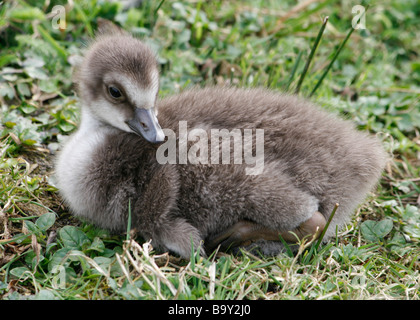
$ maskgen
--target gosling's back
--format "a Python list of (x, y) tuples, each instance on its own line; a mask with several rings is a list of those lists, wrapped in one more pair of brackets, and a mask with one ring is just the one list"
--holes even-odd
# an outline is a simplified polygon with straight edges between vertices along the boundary
[[(189, 130), (194, 128), (213, 129), (264, 129), (264, 149), (265, 175), (273, 176), (282, 174), (290, 178), (294, 187), (305, 191), (319, 200), (319, 211), (328, 217), (337, 202), (341, 205), (326, 237), (335, 233), (335, 225), (341, 226), (348, 221), (356, 208), (377, 183), (387, 158), (387, 156), (378, 140), (364, 132), (357, 131), (352, 123), (341, 119), (323, 110), (304, 99), (264, 89), (246, 89), (207, 87), (209, 88), (188, 90), (180, 94), (159, 101), (159, 121), (163, 128), (170, 128), (177, 133), (179, 121), (187, 121)], [(246, 183), (248, 188), (253, 187), (257, 194), (267, 188), (276, 189), (275, 180), (245, 178), (240, 174), (235, 174), (234, 166), (216, 165), (211, 169), (214, 175), (228, 179), (228, 183), (220, 183), (221, 194), (230, 186), (230, 190), (237, 190)], [(196, 187), (191, 184), (181, 182), (181, 197), (186, 200), (191, 193), (202, 192), (199, 182)], [(188, 167), (181, 167), (181, 179), (186, 182), (191, 172), (203, 170), (196, 166), (192, 165)], [(232, 207), (236, 201), (241, 201), (240, 190), (237, 199), (229, 199)], [(195, 215), (192, 219), (201, 219)], [(207, 183), (214, 183), (211, 179)]]

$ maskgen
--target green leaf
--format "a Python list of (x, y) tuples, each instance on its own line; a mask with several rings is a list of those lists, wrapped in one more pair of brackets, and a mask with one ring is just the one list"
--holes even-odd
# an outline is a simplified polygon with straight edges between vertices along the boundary
[(17, 267), (11, 270), (10, 269), (10, 274), (11, 274), (16, 277), (20, 279), (27, 277), (31, 275), (31, 271), (26, 267)]
[(37, 294), (32, 297), (33, 300), (58, 300), (58, 299), (51, 290), (43, 289), (41, 289)]
[(420, 224), (416, 225), (408, 225), (403, 227), (403, 230), (407, 233), (412, 237), (419, 239), (420, 239)]
[(45, 63), (45, 62), (42, 57), (36, 56), (26, 58), (22, 63), (22, 66), (26, 68), (29, 67), (38, 68), (40, 68), (44, 67)]
[(393, 227), (393, 223), (391, 219), (387, 219), (380, 221), (376, 221), (370, 220), (363, 222), (360, 227), (361, 232), (363, 236), (366, 240), (374, 242), (379, 241), (384, 238), (387, 234), (389, 234)]
[(52, 48), (54, 48), (57, 53), (62, 59), (66, 60), (68, 55), (65, 49), (48, 33), (46, 29), (45, 29), (40, 25), (38, 25), (37, 28), (39, 32), (44, 39), (46, 41), (50, 44)]
[(10, 10), (8, 15), (11, 19), (24, 20), (43, 20), (45, 19), (45, 15), (39, 8), (33, 7), (21, 7)]
[[(122, 276), (123, 274), (121, 268), (118, 263), (114, 263), (116, 262), (115, 258), (113, 259), (101, 256), (97, 257), (95, 257), (94, 260), (105, 272), (110, 272), (111, 277)], [(92, 273), (98, 274), (100, 273), (96, 269), (92, 269)]]
[(32, 249), (25, 254), (25, 263), (33, 269), (37, 265), (45, 259), (44, 255), (40, 254), (37, 257), (37, 255)]
[(105, 250), (105, 246), (103, 242), (99, 237), (95, 237), (92, 243), (87, 249), (87, 250), (91, 250), (95, 251), (102, 252)]
[(48, 79), (48, 75), (45, 73), (43, 69), (35, 67), (29, 66), (24, 69), (28, 76), (32, 78), (44, 80)]
[(37, 233), (41, 231), (39, 227), (34, 223), (30, 221), (25, 221), (24, 223), (26, 228), (28, 228), (26, 229), (32, 233)]
[(9, 85), (10, 84), (4, 83), (0, 83), (0, 96), (4, 97), (8, 97), (10, 99), (14, 98), (15, 94), (14, 88)]
[(60, 229), (59, 233), (60, 237), (63, 242), (65, 248), (72, 249), (82, 250), (83, 249), (87, 246), (91, 244), (89, 239), (84, 232), (77, 228), (73, 226), (66, 226), (61, 229)]
[(31, 146), (36, 144), (37, 142), (36, 140), (30, 139), (26, 139), (21, 142), (25, 145)]
[(45, 231), (47, 230), (55, 223), (56, 217), (55, 218), (55, 213), (51, 212), (49, 212), (44, 214), (37, 219), (35, 223), (41, 230)]
[(29, 114), (37, 110), (37, 108), (33, 105), (31, 105), (27, 103), (22, 103), (22, 105), (18, 108), (25, 114)]
[[(27, 97), (31, 96), (31, 92), (27, 83), (18, 83), (17, 86), (17, 88), (20, 94), (26, 97)], [(25, 105), (29, 106), (31, 105), (27, 104)]]
[(11, 129), (15, 126), (16, 126), (16, 123), (14, 122), (8, 121), (3, 124), (8, 128)]
[(75, 129), (75, 126), (71, 124), (67, 123), (61, 123), (60, 125), (59, 123), (59, 128), (64, 132), (69, 132)]
[(390, 247), (392, 251), (396, 251), (399, 248), (404, 247), (407, 243), (404, 236), (399, 232), (397, 232), (393, 237), (391, 241), (388, 244)]
[(15, 60), (16, 60), (16, 56), (11, 54), (7, 54), (0, 57), (0, 68), (1, 68), (6, 65), (10, 63)]
[(65, 267), (69, 264), (67, 255), (71, 249), (65, 248), (61, 249), (60, 249), (55, 252), (48, 265), (48, 270), (51, 272), (54, 268), (55, 266), (62, 265)]
[(59, 91), (59, 86), (58, 88), (57, 80), (49, 78), (50, 79), (44, 80), (40, 80), (38, 84), (40, 90), (47, 93), (51, 93)]

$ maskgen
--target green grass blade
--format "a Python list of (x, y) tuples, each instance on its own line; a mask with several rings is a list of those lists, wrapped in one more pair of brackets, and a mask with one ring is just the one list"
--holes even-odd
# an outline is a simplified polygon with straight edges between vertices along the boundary
[(303, 52), (304, 51), (300, 51), (297, 57), (289, 78), (288, 82), (285, 87), (285, 91), (288, 91), (290, 86), (293, 81), (295, 74), (300, 63)]
[(310, 97), (314, 94), (319, 87), (330, 70), (333, 64), (337, 58), (341, 51), (345, 45), (347, 41), (353, 32), (355, 28), (351, 28), (346, 37), (337, 50), (334, 55), (330, 63), (313, 89), (309, 96)]
[(75, 2), (74, 3), (74, 8), (82, 21), (84, 26), (86, 29), (90, 37), (93, 37), (94, 33), (91, 23), (91, 21), (85, 13), (79, 3)]
[(317, 250), (322, 241), (329, 226), (339, 206), (339, 205), (337, 202), (327, 222), (325, 227), (322, 232), (319, 238), (317, 244), (316, 242), (315, 250)]
[(161, 0), (157, 7), (156, 8), (154, 12), (154, 16), (156, 20), (156, 17), (160, 8), (163, 4), (165, 1), (166, 0)]
[(6, 65), (15, 60), (16, 60), (16, 56), (12, 54), (6, 54), (1, 57), (0, 58), (0, 68), (1, 68)]
[(65, 49), (62, 47), (60, 45), (56, 40), (52, 38), (50, 34), (40, 25), (38, 25), (37, 28), (39, 32), (44, 39), (46, 41), (54, 48), (57, 53), (62, 59), (66, 60), (68, 55)]
[(321, 39), (327, 23), (329, 18), (328, 16), (325, 18), (317, 36), (314, 43), (309, 56), (307, 60), (303, 71), (300, 77), (299, 81), (295, 90), (295, 93), (298, 94), (300, 90), (302, 84), (314, 55), (317, 48)]
[(293, 257), (294, 255), (292, 250), (287, 242), (279, 235), (279, 238), (282, 243), (284, 246), (286, 250), (286, 252), (289, 257)]
[(127, 229), (126, 240), (129, 241), (130, 239), (130, 235), (132, 219), (131, 212), (131, 198), (129, 198), (128, 212)]
[[(330, 70), (333, 64), (348, 40), (355, 29), (352, 27), (347, 34), (347, 35), (335, 53), (330, 63), (326, 69), (310, 94), (309, 97), (312, 97), (313, 95), (320, 86), (322, 83), (324, 79)], [(367, 11), (369, 7), (369, 5), (368, 5), (360, 18), (360, 19), (363, 18)]]

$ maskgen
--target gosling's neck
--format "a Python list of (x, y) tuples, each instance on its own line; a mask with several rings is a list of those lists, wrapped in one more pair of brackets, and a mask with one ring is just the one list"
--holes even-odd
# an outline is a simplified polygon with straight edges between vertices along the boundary
[(110, 125), (106, 123), (102, 120), (90, 110), (86, 107), (82, 107), (81, 112), (81, 120), (78, 132), (78, 135), (88, 135), (100, 133), (104, 134), (107, 133), (114, 133), (119, 130)]

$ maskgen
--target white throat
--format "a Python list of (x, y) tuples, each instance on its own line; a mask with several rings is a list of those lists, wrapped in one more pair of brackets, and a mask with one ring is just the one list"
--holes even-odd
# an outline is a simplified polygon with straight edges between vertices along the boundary
[(93, 155), (96, 149), (104, 143), (106, 135), (112, 131), (118, 130), (103, 124), (85, 108), (82, 108), (82, 119), (78, 130), (68, 138), (63, 148), (59, 153), (56, 165), (56, 176), (57, 186), (63, 196), (73, 209), (76, 215), (84, 215), (86, 210), (86, 205), (87, 201), (83, 186), (86, 175), (93, 160)]
[(81, 122), (78, 130), (75, 134), (75, 136), (80, 137), (89, 138), (89, 136), (94, 135), (94, 136), (99, 134), (102, 135), (106, 134), (108, 132), (112, 132), (117, 130), (110, 125), (105, 123), (98, 119), (98, 117), (93, 114), (88, 108), (82, 108), (81, 113)]

